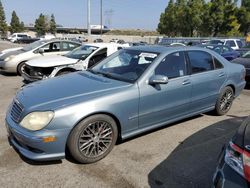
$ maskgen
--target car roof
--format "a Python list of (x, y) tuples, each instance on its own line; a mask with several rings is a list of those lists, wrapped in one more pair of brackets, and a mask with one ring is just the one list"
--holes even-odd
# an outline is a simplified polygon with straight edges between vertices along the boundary
[(101, 48), (106, 47), (115, 47), (124, 46), (122, 44), (114, 43), (86, 43), (82, 45), (86, 45), (93, 46)]
[(133, 46), (126, 49), (137, 50), (139, 50), (149, 52), (164, 54), (173, 52), (182, 51), (192, 50), (193, 51), (195, 50), (204, 51), (214, 55), (215, 54), (212, 50), (205, 48), (204, 48), (197, 46), (170, 46), (152, 45), (149, 45), (145, 46)]

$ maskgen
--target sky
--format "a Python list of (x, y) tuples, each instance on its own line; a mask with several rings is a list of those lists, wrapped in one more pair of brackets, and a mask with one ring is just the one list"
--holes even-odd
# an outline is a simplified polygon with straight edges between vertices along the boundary
[[(87, 0), (44, 0), (40, 1), (34, 0), (1, 0), (4, 8), (7, 22), (10, 23), (12, 11), (15, 10), (20, 20), (24, 22), (25, 24), (34, 23), (36, 18), (40, 15), (40, 13), (47, 15), (54, 14), (56, 19), (56, 23), (64, 26), (65, 27), (74, 27), (87, 28)], [(159, 22), (160, 15), (164, 10), (168, 4), (168, 0), (102, 0), (103, 4), (103, 25), (113, 28), (118, 29), (135, 29), (156, 30), (157, 26)], [(100, 0), (91, 0), (91, 24), (96, 25), (100, 24)]]

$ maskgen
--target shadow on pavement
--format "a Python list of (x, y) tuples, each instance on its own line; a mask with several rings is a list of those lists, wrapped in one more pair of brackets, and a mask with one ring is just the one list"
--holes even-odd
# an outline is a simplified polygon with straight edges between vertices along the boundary
[(19, 75), (12, 73), (6, 73), (0, 70), (0, 74), (5, 76), (9, 76), (16, 77)]
[(212, 180), (213, 174), (215, 171), (217, 164), (218, 157), (224, 144), (228, 142), (232, 137), (242, 122), (246, 117), (229, 116), (233, 118), (221, 121), (210, 126), (192, 135), (186, 139), (163, 161), (151, 171), (148, 175), (148, 182), (151, 187), (177, 188), (207, 188), (211, 187)]

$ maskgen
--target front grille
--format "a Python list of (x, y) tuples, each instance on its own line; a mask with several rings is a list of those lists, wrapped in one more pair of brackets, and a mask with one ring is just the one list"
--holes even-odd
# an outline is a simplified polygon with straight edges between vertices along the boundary
[(10, 110), (12, 120), (16, 122), (17, 124), (20, 120), (23, 109), (22, 105), (16, 100), (14, 100), (11, 108), (11, 112)]

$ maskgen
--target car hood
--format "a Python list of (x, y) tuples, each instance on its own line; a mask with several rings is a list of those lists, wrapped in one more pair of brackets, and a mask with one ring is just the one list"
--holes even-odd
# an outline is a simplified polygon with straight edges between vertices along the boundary
[(53, 110), (61, 107), (62, 106), (66, 106), (77, 103), (81, 102), (105, 95), (105, 93), (114, 92), (125, 87), (131, 86), (131, 83), (128, 83), (115, 80), (96, 75), (86, 71), (81, 71), (79, 72), (71, 73), (63, 76), (41, 81), (36, 82), (32, 84), (26, 86), (19, 90), (16, 96), (17, 100), (23, 105), (25, 110), (31, 111), (38, 110)]
[(12, 48), (3, 50), (1, 53), (1, 54), (5, 54), (12, 51), (16, 51), (22, 49), (24, 47), (15, 47), (17, 48)]
[(237, 58), (235, 59), (231, 62), (236, 63), (243, 65), (247, 68), (250, 68), (250, 58)]
[(17, 50), (11, 51), (10, 51), (6, 53), (4, 53), (4, 54), (0, 56), (0, 60), (3, 61), (5, 61), (3, 60), (10, 56), (14, 55), (18, 55), (22, 53), (23, 53), (25, 52), (20, 49)]
[(73, 64), (77, 62), (78, 60), (59, 55), (55, 55), (51, 56), (46, 56), (33, 59), (25, 63), (28, 65), (34, 67), (53, 67), (63, 65)]

